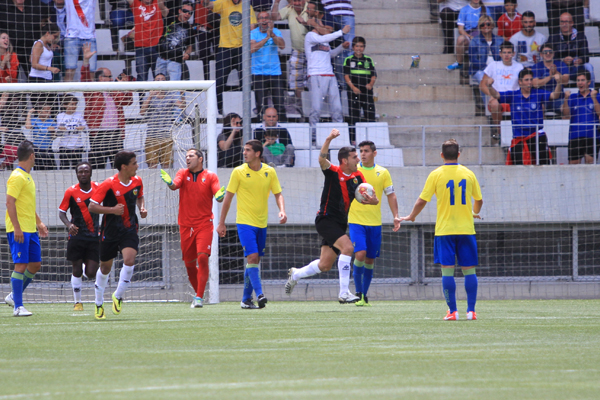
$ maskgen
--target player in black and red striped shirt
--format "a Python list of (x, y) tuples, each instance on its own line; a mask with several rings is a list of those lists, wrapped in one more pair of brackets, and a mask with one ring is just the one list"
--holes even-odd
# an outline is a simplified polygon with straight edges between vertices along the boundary
[[(99, 183), (91, 181), (92, 171), (91, 164), (87, 162), (80, 162), (75, 169), (78, 183), (68, 188), (59, 207), (59, 218), (68, 229), (69, 237), (66, 257), (73, 265), (71, 281), (74, 298), (74, 311), (83, 311), (83, 306), (81, 302), (81, 294), (83, 267), (85, 261), (85, 274), (88, 279), (94, 279), (98, 268), (100, 231), (99, 226), (99, 215), (88, 212), (88, 206), (91, 198)], [(70, 209), (71, 221), (67, 217), (67, 213)]]
[(136, 213), (136, 206), (138, 207), (142, 218), (146, 218), (147, 212), (144, 199), (142, 179), (135, 175), (138, 167), (135, 152), (121, 151), (116, 154), (114, 165), (118, 173), (104, 181), (94, 192), (89, 205), (89, 210), (94, 213), (103, 214), (100, 248), (100, 269), (96, 275), (96, 309), (95, 318), (104, 320), (103, 298), (105, 289), (114, 259), (120, 250), (123, 257), (123, 266), (120, 272), (119, 283), (117, 289), (112, 295), (112, 310), (114, 314), (120, 314), (122, 306), (122, 296), (130, 284), (139, 245), (138, 226), (138, 221)]
[[(338, 266), (340, 281), (340, 289), (339, 300), (341, 304), (355, 302), (360, 299), (349, 291), (350, 264), (354, 248), (349, 236), (346, 234), (348, 222), (348, 212), (355, 195), (355, 191), (358, 186), (366, 181), (363, 175), (358, 169), (359, 159), (355, 147), (342, 147), (338, 153), (339, 167), (331, 164), (327, 159), (330, 142), (341, 134), (334, 128), (323, 144), (319, 157), (319, 162), (325, 178), (320, 207), (315, 222), (317, 231), (322, 238), (320, 258), (301, 268), (290, 268), (289, 273), (289, 278), (285, 286), (286, 293), (290, 294), (299, 279), (305, 278), (331, 269), (339, 254)], [(375, 195), (371, 196), (365, 193), (363, 203), (367, 204), (376, 205), (379, 201)]]

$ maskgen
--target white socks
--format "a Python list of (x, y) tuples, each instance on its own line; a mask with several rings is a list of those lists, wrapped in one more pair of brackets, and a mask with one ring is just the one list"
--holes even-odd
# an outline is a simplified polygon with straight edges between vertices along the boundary
[(104, 275), (99, 268), (96, 275), (95, 290), (95, 303), (98, 307), (103, 304), (104, 292), (109, 278), (108, 274)]
[(123, 268), (121, 269), (118, 286), (114, 294), (117, 299), (121, 299), (125, 291), (129, 288), (134, 269), (134, 266), (128, 266), (123, 264)]
[(344, 255), (340, 255), (338, 259), (338, 265), (340, 288), (340, 296), (345, 293), (349, 291), (350, 266), (351, 260), (351, 256)]
[(302, 268), (298, 269), (292, 277), (293, 280), (297, 280), (315, 275), (320, 273), (321, 271), (318, 266), (320, 260), (318, 259), (313, 261), (306, 266)]
[(74, 302), (77, 303), (81, 303), (81, 296), (82, 278), (80, 277), (76, 277), (72, 275), (71, 278), (71, 283), (73, 291), (74, 298)]

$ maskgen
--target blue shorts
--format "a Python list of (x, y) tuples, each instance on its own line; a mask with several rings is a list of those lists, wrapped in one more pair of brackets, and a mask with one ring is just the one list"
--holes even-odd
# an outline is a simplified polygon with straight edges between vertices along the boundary
[(262, 257), (264, 253), (266, 242), (267, 228), (260, 228), (244, 224), (237, 224), (238, 235), (244, 251), (244, 256), (257, 253)]
[(9, 246), (14, 264), (20, 263), (25, 264), (37, 262), (41, 262), (41, 248), (38, 234), (37, 232), (29, 233), (24, 232), (24, 243), (17, 243), (14, 239), (14, 231), (7, 234)]
[[(96, 39), (65, 38), (63, 42), (64, 50), (63, 48), (64, 63), (65, 69), (77, 69), (79, 57), (83, 52), (82, 48), (84, 44), (89, 43), (91, 44), (91, 51), (97, 51)], [(89, 61), (90, 71), (96, 71), (97, 65), (97, 54), (93, 55)]]
[(365, 251), (366, 249), (366, 258), (374, 259), (379, 256), (382, 238), (382, 226), (367, 226), (351, 223), (349, 225), (349, 234), (354, 247), (354, 252)]
[(460, 267), (470, 267), (478, 265), (478, 257), (477, 244), (475, 235), (448, 235), (444, 236), (435, 236), (434, 243), (434, 263), (443, 265), (452, 266), (456, 265), (457, 260)]

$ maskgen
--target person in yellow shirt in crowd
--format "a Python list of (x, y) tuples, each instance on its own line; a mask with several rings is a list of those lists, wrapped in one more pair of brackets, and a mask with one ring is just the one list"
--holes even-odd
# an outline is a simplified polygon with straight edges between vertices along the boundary
[[(243, 152), (245, 163), (232, 171), (224, 199), (217, 231), (220, 237), (224, 237), (226, 233), (225, 220), (235, 194), (237, 193), (237, 210), (236, 221), (238, 234), (247, 262), (244, 275), (244, 290), (241, 305), (241, 309), (251, 309), (264, 308), (268, 300), (262, 290), (259, 267), (260, 257), (264, 256), (266, 240), (268, 215), (268, 197), (272, 191), (279, 209), (279, 224), (287, 223), (287, 218), (282, 190), (275, 169), (261, 162), (263, 147), (259, 140), (250, 140), (245, 144)], [(256, 293), (258, 306), (252, 302), (252, 291)]]

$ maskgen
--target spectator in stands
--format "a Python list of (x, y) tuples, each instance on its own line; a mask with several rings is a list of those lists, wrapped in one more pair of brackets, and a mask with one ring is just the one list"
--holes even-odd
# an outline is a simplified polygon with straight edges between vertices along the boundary
[(564, 13), (560, 15), (560, 33), (551, 36), (549, 41), (554, 48), (556, 57), (564, 62), (569, 68), (570, 79), (575, 80), (580, 69), (583, 68), (589, 71), (594, 84), (595, 78), (593, 66), (589, 62), (589, 52), (587, 39), (583, 31), (579, 31), (573, 27), (573, 17), (568, 13)]
[(549, 34), (554, 35), (559, 33), (561, 29), (560, 22), (560, 16), (566, 12), (573, 16), (575, 28), (580, 32), (584, 32), (584, 10), (585, 0), (546, 0), (547, 7)]
[(299, 17), (304, 21), (308, 20), (308, 15), (306, 11), (306, 4), (305, 0), (291, 0), (287, 6), (279, 9), (280, 0), (274, 0), (273, 7), (271, 13), (271, 19), (275, 21), (282, 20), (287, 20), (290, 32), (292, 52), (289, 61), (288, 80), (289, 88), (295, 92), (295, 107), (302, 116), (302, 93), (306, 85), (306, 79), (307, 75), (306, 66), (306, 59), (304, 51), (304, 44), (305, 36), (309, 29), (297, 19)]
[[(146, 160), (149, 168), (156, 168), (160, 162), (162, 169), (171, 168), (172, 164), (172, 150), (173, 146), (172, 131), (174, 122), (176, 117), (185, 106), (185, 102), (182, 98), (182, 93), (175, 91), (166, 91), (154, 90), (148, 92), (143, 102), (139, 113), (146, 118), (147, 128), (145, 148)], [(153, 81), (166, 81), (165, 75), (158, 72)]]
[(447, 67), (447, 71), (459, 70), (463, 69), (464, 55), (473, 37), (478, 35), (477, 27), (480, 16), (485, 14), (485, 6), (482, 7), (481, 0), (471, 0), (470, 3), (461, 9), (457, 22), (459, 34), (456, 46), (456, 62), (455, 62)]
[(216, 28), (220, 25), (219, 15), (211, 12), (207, 7), (206, 8), (201, 0), (194, 3), (194, 24), (193, 28), (195, 32), (196, 41), (198, 45), (196, 49), (198, 59), (203, 62), (204, 74), (204, 79), (208, 79), (210, 71), (209, 65), (210, 60), (214, 60), (214, 54), (218, 46), (219, 38), (219, 30)]
[(252, 57), (251, 61), (252, 79), (256, 100), (257, 112), (260, 116), (266, 107), (267, 97), (269, 91), (273, 105), (281, 116), (283, 122), (287, 121), (284, 103), (283, 83), (281, 77), (282, 72), (278, 53), (278, 49), (285, 49), (285, 42), (280, 31), (273, 27), (269, 12), (263, 11), (258, 14), (258, 27), (251, 31), (250, 41)]
[(476, 79), (479, 84), (483, 76), (483, 72), (487, 66), (494, 61), (498, 62), (501, 61), (500, 52), (500, 47), (504, 41), (501, 37), (493, 34), (494, 23), (493, 18), (487, 15), (480, 16), (478, 24), (479, 34), (473, 38), (469, 46), (469, 57), (470, 61), (469, 70), (469, 75), (477, 75)]
[(20, 120), (24, 114), (24, 107), (26, 100), (25, 96), (21, 94), (15, 94), (7, 92), (0, 93), (0, 133), (3, 139), (3, 149), (0, 156), (3, 160), (0, 169), (8, 168), (12, 169), (14, 163), (17, 159), (17, 150), (18, 146), (25, 138), (21, 130), (22, 123)]
[(505, 12), (505, 8), (503, 4), (503, 0), (482, 0), (482, 2), (485, 7), (486, 14), (492, 18), (494, 25), (498, 21), (501, 15)]
[(507, 165), (534, 165), (537, 161), (537, 146), (539, 143), (539, 165), (549, 164), (550, 156), (547, 137), (543, 129), (543, 103), (549, 100), (557, 100), (562, 94), (562, 80), (559, 72), (554, 75), (557, 85), (552, 93), (533, 87), (533, 75), (530, 69), (523, 69), (519, 74), (519, 83), (520, 89), (515, 91), (497, 92), (492, 86), (493, 80), (488, 78), (488, 90), (490, 95), (502, 103), (510, 104), (513, 135), (511, 146), (507, 156)]
[(506, 40), (510, 40), (512, 36), (521, 30), (522, 26), (522, 15), (516, 11), (517, 4), (517, 0), (504, 0), (504, 7), (506, 11), (498, 20), (497, 24), (498, 28), (498, 35)]
[[(330, 13), (337, 27), (341, 27), (350, 26), (350, 31), (342, 36), (344, 42), (352, 43), (352, 40), (355, 36), (355, 16), (352, 5), (352, 0), (321, 0), (325, 10), (325, 12)], [(340, 88), (345, 89), (346, 84), (343, 75), (343, 63), (346, 58), (350, 56), (351, 51), (347, 48), (341, 52), (343, 53), (333, 58), (334, 62), (336, 74)]]
[(243, 147), (242, 142), (243, 138), (242, 123), (242, 119), (237, 113), (229, 113), (223, 119), (223, 131), (217, 136), (218, 152), (218, 168), (234, 168), (243, 164)]
[(193, 12), (193, 4), (185, 1), (178, 9), (178, 13), (177, 17), (169, 15), (164, 33), (159, 42), (159, 55), (156, 65), (156, 74), (162, 74), (172, 81), (181, 80), (182, 72), (182, 64), (189, 59), (192, 51), (192, 40), (194, 36), (194, 32), (191, 26), (188, 22)]
[(60, 162), (60, 169), (70, 169), (75, 167), (79, 162), (83, 160), (83, 154), (85, 150), (85, 132), (87, 129), (87, 124), (82, 114), (77, 111), (79, 101), (77, 97), (68, 94), (63, 97), (62, 104), (63, 112), (58, 114), (56, 118), (57, 128), (56, 132), (57, 138), (52, 148), (58, 151)]
[[(66, 25), (67, 23), (67, 32), (64, 39), (64, 49), (65, 75), (64, 79), (68, 82), (73, 81), (79, 58), (81, 52), (84, 44), (91, 44), (91, 51), (96, 51), (95, 17), (97, 4), (97, 0), (66, 0), (65, 4), (67, 12)], [(97, 56), (95, 55), (89, 60), (90, 64), (90, 71), (95, 71), (97, 66)]]
[(60, 72), (59, 68), (52, 67), (53, 52), (51, 49), (54, 41), (59, 39), (60, 34), (60, 30), (56, 24), (52, 23), (48, 23), (41, 28), (43, 33), (40, 39), (35, 42), (31, 51), (31, 69), (29, 73), (29, 82), (51, 82), (53, 74), (56, 74)]
[(34, 43), (39, 37), (41, 22), (44, 16), (43, 8), (41, 4), (32, 0), (5, 0), (0, 8), (0, 15), (1, 29), (8, 33), (18, 57), (20, 65), (26, 75), (30, 72), (30, 60), (31, 50)]
[(158, 44), (163, 32), (163, 18), (166, 18), (169, 12), (168, 8), (164, 5), (164, 0), (127, 0), (132, 10), (134, 17), (134, 24), (135, 38), (134, 40), (137, 81), (148, 81), (148, 70), (151, 69), (155, 74), (158, 55)]
[(510, 41), (515, 47), (515, 61), (522, 63), (524, 67), (531, 67), (540, 60), (539, 53), (540, 47), (548, 40), (545, 36), (535, 30), (536, 21), (534, 12), (529, 11), (523, 12), (522, 21), (522, 29), (511, 37)]
[[(377, 73), (375, 67), (375, 63), (371, 57), (365, 55), (366, 42), (364, 38), (360, 36), (355, 36), (352, 41), (352, 47), (354, 54), (346, 58), (344, 62), (344, 75), (348, 90), (349, 109), (350, 119), (350, 140), (352, 144), (356, 144), (354, 127), (356, 123), (361, 121), (368, 122), (375, 122), (375, 106), (373, 92), (373, 88), (377, 78)], [(361, 118), (361, 109), (365, 118)]]
[(488, 86), (493, 83), (494, 89), (498, 92), (502, 92), (513, 91), (519, 89), (518, 75), (523, 68), (522, 64), (514, 61), (514, 47), (512, 43), (505, 41), (500, 45), (500, 55), (501, 61), (494, 61), (487, 65), (483, 71), (474, 74), (474, 78), (478, 81), (481, 93), (489, 98), (488, 108), (492, 114), (492, 138), (497, 141), (499, 137), (497, 126), (500, 124), (503, 112), (510, 112), (510, 108), (509, 104), (501, 104), (489, 94)]
[(0, 83), (10, 83), (17, 82), (18, 76), (18, 71), (19, 63), (17, 55), (14, 50), (7, 32), (0, 31)]
[[(577, 93), (573, 93), (567, 92), (563, 105), (563, 118), (567, 119), (570, 118), (569, 149), (569, 164), (579, 164), (583, 157), (586, 163), (591, 165), (594, 161), (594, 153), (597, 156), (600, 149), (600, 137), (599, 130), (600, 118), (600, 98), (597, 90), (590, 90), (591, 76), (588, 70), (582, 70), (577, 75), (577, 86), (579, 90)], [(596, 136), (596, 145), (594, 148), (594, 136)]]
[[(329, 47), (329, 42), (341, 36), (345, 33), (350, 31), (350, 26), (345, 26), (343, 29), (326, 35), (321, 35), (317, 29), (314, 29), (306, 35), (305, 42), (305, 51), (307, 59), (307, 66), (309, 86), (311, 95), (311, 110), (309, 120), (313, 142), (316, 142), (316, 125), (320, 119), (320, 115), (324, 100), (327, 96), (332, 122), (343, 122), (342, 107), (336, 78), (333, 73), (333, 69), (331, 59), (340, 54), (343, 48), (348, 48), (350, 44), (347, 42), (333, 50)], [(318, 21), (319, 25), (323, 25), (322, 21)], [(321, 14), (323, 10), (318, 10)]]
[[(53, 0), (48, 20), (56, 24), (60, 29), (60, 40), (53, 47), (54, 56), (52, 66), (61, 70), (64, 71), (64, 39), (67, 33), (67, 9), (65, 5), (65, 0)], [(62, 74), (58, 74), (54, 76), (54, 81), (63, 80)]]
[(295, 149), (292, 143), (292, 140), (288, 130), (278, 124), (278, 117), (277, 110), (273, 107), (265, 109), (263, 116), (263, 124), (254, 130), (254, 138), (262, 143), (264, 148), (263, 157), (265, 163), (272, 163), (277, 166), (284, 165), (288, 167), (293, 167), (295, 159)]
[(124, 29), (130, 27), (134, 24), (134, 19), (133, 14), (126, 0), (109, 0), (111, 7), (110, 15), (109, 16), (111, 24), (111, 28), (119, 29)]
[(52, 116), (52, 105), (47, 103), (38, 103), (38, 108), (31, 108), (28, 112), (25, 125), (25, 128), (31, 130), (31, 138), (35, 148), (35, 170), (53, 170), (55, 166), (54, 156), (52, 150), (52, 142), (55, 137), (56, 125), (56, 121)]
[[(115, 154), (123, 149), (123, 144), (125, 124), (125, 120), (123, 107), (128, 106), (133, 102), (132, 92), (85, 92), (86, 107), (84, 115), (90, 130), (90, 145), (89, 160), (94, 169), (105, 169), (107, 160), (113, 162)], [(83, 49), (84, 62), (81, 71), (81, 82), (92, 82), (89, 65), (89, 59), (96, 53), (91, 48), (91, 44), (84, 44)], [(98, 68), (94, 74), (94, 81), (101, 82), (109, 82), (113, 81), (111, 71), (106, 68)], [(129, 79), (120, 75), (115, 80), (120, 81)]]
[[(554, 59), (554, 51), (552, 46), (550, 43), (546, 43), (541, 46), (540, 52), (542, 60), (534, 65), (532, 69), (533, 77), (533, 84), (534, 88), (540, 88), (548, 91), (552, 91), (556, 85), (554, 78), (555, 73), (560, 72), (563, 86), (569, 82), (569, 70), (567, 66), (563, 61)], [(563, 103), (562, 98), (552, 101), (545, 102), (545, 111), (558, 112), (561, 108)]]
[(469, 1), (467, 0), (437, 0), (439, 4), (439, 15), (441, 22), (442, 31), (444, 39), (444, 47), (443, 54), (454, 54), (454, 29), (461, 9), (468, 5)]
[(269, 12), (271, 10), (273, 1), (271, 0), (251, 0), (251, 4), (256, 13), (262, 12), (265, 11)]
[[(215, 13), (220, 14), (221, 19), (220, 26), (220, 41), (216, 56), (217, 94), (217, 100), (219, 113), (223, 114), (223, 96), (222, 96), (227, 78), (233, 69), (241, 73), (242, 51), (242, 5), (241, 0), (218, 0), (211, 2), (208, 0), (204, 0), (204, 4)], [(252, 29), (257, 22), (254, 11), (250, 9)]]

